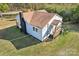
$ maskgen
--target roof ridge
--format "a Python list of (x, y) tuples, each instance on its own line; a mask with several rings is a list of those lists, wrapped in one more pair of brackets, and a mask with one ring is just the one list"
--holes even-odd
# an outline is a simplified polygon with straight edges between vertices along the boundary
[(34, 15), (35, 11), (31, 11), (33, 12), (32, 15), (30, 22), (31, 22)]

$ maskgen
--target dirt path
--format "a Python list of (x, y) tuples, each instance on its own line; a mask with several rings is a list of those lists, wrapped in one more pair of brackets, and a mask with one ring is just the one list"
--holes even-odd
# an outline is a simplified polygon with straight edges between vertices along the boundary
[(14, 20), (0, 20), (0, 30), (10, 27), (16, 25), (16, 21)]
[(3, 33), (7, 32), (3, 29), (5, 29), (16, 25), (16, 21), (11, 19), (5, 19), (1, 20), (0, 18), (0, 38), (5, 36), (5, 34)]

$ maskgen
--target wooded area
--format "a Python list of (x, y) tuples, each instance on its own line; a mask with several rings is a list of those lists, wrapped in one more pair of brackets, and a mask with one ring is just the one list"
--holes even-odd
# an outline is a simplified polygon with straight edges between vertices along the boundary
[(20, 3), (16, 3), (12, 4), (13, 3), (7, 4), (2, 4), (1, 2), (0, 6), (0, 10), (1, 12), (14, 11), (21, 11), (21, 10), (25, 12), (29, 10), (27, 9), (35, 10), (39, 10), (44, 9), (48, 11), (48, 12), (52, 12), (57, 13), (62, 16), (64, 21), (66, 22), (66, 21), (70, 22), (69, 21), (72, 23), (79, 23), (79, 4), (65, 4), (67, 3), (63, 4), (65, 3), (55, 4), (48, 4), (44, 3), (46, 4), (38, 3), (22, 3), (24, 4)]

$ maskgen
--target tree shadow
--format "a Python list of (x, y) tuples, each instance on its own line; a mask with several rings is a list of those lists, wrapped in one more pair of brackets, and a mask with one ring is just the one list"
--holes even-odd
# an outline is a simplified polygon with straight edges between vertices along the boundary
[(15, 49), (20, 49), (34, 45), (38, 44), (39, 42), (40, 44), (40, 41), (30, 35), (26, 34), (25, 34), (21, 32), (20, 31), (17, 27), (16, 29), (16, 26), (14, 26), (0, 30), (0, 39), (8, 40), (17, 48)]

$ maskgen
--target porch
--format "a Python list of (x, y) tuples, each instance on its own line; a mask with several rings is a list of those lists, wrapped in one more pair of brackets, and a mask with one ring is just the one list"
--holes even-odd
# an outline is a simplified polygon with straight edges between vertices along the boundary
[[(62, 27), (61, 25), (62, 25), (61, 21), (59, 20), (54, 20), (50, 25), (50, 27), (49, 25), (46, 33), (47, 34), (45, 34), (48, 39), (49, 39), (49, 37), (52, 39), (58, 36), (62, 30), (61, 26)], [(60, 24), (60, 23), (61, 23), (61, 24)]]

